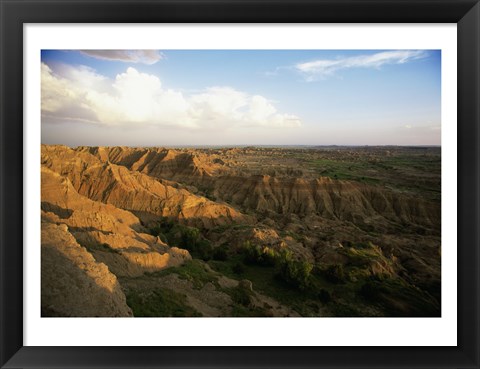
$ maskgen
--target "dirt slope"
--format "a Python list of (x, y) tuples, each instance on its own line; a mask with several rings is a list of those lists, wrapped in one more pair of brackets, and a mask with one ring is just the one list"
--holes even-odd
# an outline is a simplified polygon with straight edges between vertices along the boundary
[(111, 273), (105, 264), (97, 262), (94, 258), (84, 247), (80, 246), (69, 232), (66, 224), (58, 225), (42, 221), (42, 250), (41, 271), (42, 295), (41, 300), (42, 316), (107, 317), (127, 317), (132, 316), (132, 310), (127, 306), (125, 296), (122, 291), (115, 275)]

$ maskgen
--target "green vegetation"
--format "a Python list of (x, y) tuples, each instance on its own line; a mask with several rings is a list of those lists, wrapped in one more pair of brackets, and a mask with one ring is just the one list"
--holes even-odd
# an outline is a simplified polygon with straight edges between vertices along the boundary
[(310, 284), (310, 277), (314, 266), (306, 261), (294, 260), (292, 254), (286, 252), (281, 254), (279, 265), (279, 270), (277, 276), (287, 283), (301, 290), (305, 290)]
[(346, 161), (326, 159), (316, 159), (309, 162), (309, 165), (316, 169), (318, 174), (338, 180), (353, 180), (370, 184), (380, 184), (380, 179), (370, 176), (365, 176), (365, 170), (368, 166), (368, 164), (362, 162), (358, 163)]
[(380, 185), (401, 191), (419, 195), (432, 200), (440, 200), (440, 182), (441, 158), (432, 147), (432, 154), (427, 150), (412, 150), (404, 149), (404, 151), (385, 148), (362, 153), (360, 150), (354, 155), (346, 150), (330, 153), (319, 151), (315, 154), (310, 153), (298, 156), (298, 160), (302, 161), (304, 166), (312, 170), (319, 175), (341, 180), (350, 180), (375, 185)]
[(380, 259), (382, 252), (377, 246), (372, 245), (369, 247), (345, 247), (339, 250), (340, 253), (348, 257), (349, 265), (356, 266), (364, 266), (370, 264), (372, 261)]
[(127, 299), (127, 303), (133, 311), (135, 317), (181, 317), (202, 316), (197, 311), (186, 304), (186, 296), (166, 288), (162, 289), (158, 288), (148, 292), (136, 292), (132, 291), (126, 295)]
[[(290, 252), (272, 252), (270, 248), (263, 253), (257, 251), (266, 249), (257, 247), (250, 242), (245, 242), (244, 247), (236, 253), (231, 253), (226, 261), (209, 260), (209, 264), (214, 270), (231, 278), (238, 279), (247, 279), (252, 282), (254, 290), (271, 297), (283, 304), (291, 307), (302, 315), (309, 316), (318, 315), (318, 308), (322, 303), (318, 298), (319, 291), (317, 289), (318, 285), (324, 285), (313, 272), (315, 266), (305, 262), (294, 260)], [(257, 255), (256, 259), (252, 258), (247, 261), (246, 255)], [(275, 262), (271, 263), (272, 257)]]
[(252, 292), (240, 285), (239, 286), (223, 290), (228, 294), (229, 294), (232, 299), (233, 303), (239, 304), (245, 307), (249, 307), (251, 305), (252, 301)]
[[(259, 213), (247, 206), (237, 209), (246, 214), (252, 214), (259, 220), (258, 224), (231, 224), (218, 226), (207, 230), (178, 224), (164, 218), (151, 228), (151, 233), (170, 245), (189, 250), (193, 258), (205, 260), (212, 269), (205, 268), (205, 263), (196, 260), (160, 273), (177, 273), (180, 278), (191, 280), (198, 289), (210, 282), (219, 288), (217, 280), (221, 274), (237, 280), (247, 279), (252, 282), (254, 290), (272, 298), (306, 316), (439, 316), (440, 284), (433, 278), (412, 282), (412, 276), (423, 275), (418, 269), (425, 259), (417, 263), (405, 261), (406, 253), (397, 253), (402, 247), (411, 248), (418, 236), (436, 236), (436, 230), (423, 225), (416, 226), (408, 220), (393, 222), (386, 213), (387, 222), (359, 221), (355, 217), (349, 222), (327, 224), (318, 226), (304, 223), (301, 215), (295, 213), (289, 218), (271, 213)], [(338, 180), (354, 181), (368, 185), (386, 187), (388, 191), (405, 193), (413, 201), (417, 198), (435, 203), (440, 199), (441, 161), (440, 148), (364, 147), (331, 147), (327, 148), (251, 148), (234, 157), (243, 175), (267, 174), (278, 178), (299, 177), (311, 179), (323, 176)], [(286, 249), (256, 241), (235, 239), (250, 233), (243, 231), (268, 225), (290, 244), (288, 237), (310, 249), (318, 262), (303, 260)], [(259, 316), (266, 312), (252, 305), (251, 295), (246, 289), (223, 289), (234, 301), (234, 316)], [(214, 184), (203, 184), (207, 187), (197, 187), (202, 194), (215, 201), (214, 193), (220, 196)], [(342, 247), (336, 248), (324, 257), (322, 246), (341, 243)], [(375, 190), (370, 193), (365, 191), (365, 201), (375, 202)], [(392, 204), (395, 212), (404, 204)], [(396, 243), (396, 235), (404, 240)], [(424, 248), (431, 247), (426, 241)], [(334, 211), (337, 205), (333, 199)], [(221, 197), (225, 201), (233, 200)]]
[(400, 278), (390, 278), (379, 280), (374, 277), (370, 277), (363, 285), (358, 293), (368, 302), (380, 306), (387, 316), (415, 316), (420, 317), (439, 316), (439, 309), (438, 302), (431, 296), (427, 293), (415, 287), (408, 284)]
[(209, 260), (212, 256), (214, 250), (211, 244), (207, 239), (203, 237), (199, 229), (194, 227), (190, 227), (176, 223), (167, 218), (163, 218), (154, 226), (150, 228), (150, 232), (152, 235), (160, 237), (162, 241), (167, 243), (171, 246), (176, 246), (187, 250), (191, 253), (193, 257), (202, 259), (203, 260)]
[[(209, 258), (204, 257), (211, 269), (201, 260), (195, 259), (178, 267), (169, 268), (153, 274), (159, 275), (178, 274), (179, 278), (191, 281), (199, 290), (207, 283), (213, 283), (217, 288), (230, 296), (233, 302), (232, 316), (267, 316), (267, 310), (252, 304), (252, 293), (241, 286), (223, 289), (218, 284), (218, 277), (222, 275), (238, 280), (246, 279), (252, 282), (254, 290), (271, 297), (305, 316), (317, 316), (321, 313), (334, 316), (368, 316), (373, 315), (400, 316), (438, 316), (438, 302), (427, 293), (410, 285), (401, 279), (382, 274), (372, 275), (371, 264), (379, 262), (389, 265), (390, 261), (384, 257), (381, 249), (370, 242), (343, 242), (344, 246), (338, 252), (347, 257), (347, 262), (327, 265), (314, 265), (304, 260), (296, 259), (290, 251), (256, 244), (251, 241), (246, 241), (237, 249), (229, 248), (227, 243), (209, 250)], [(199, 247), (203, 247), (208, 242), (197, 228), (183, 226), (176, 224), (171, 226), (167, 224), (159, 229), (169, 240), (174, 240), (175, 245), (189, 249), (194, 257), (200, 257)], [(169, 299), (169, 305), (182, 306), (176, 299), (177, 305), (173, 304)], [(180, 314), (182, 309), (178, 310), (175, 314)]]
[[(285, 305), (292, 306), (295, 310), (299, 311), (304, 299), (304, 292), (298, 290), (288, 285), (280, 279), (276, 277), (275, 268), (263, 266), (258, 264), (244, 264), (243, 254), (232, 255), (227, 261), (218, 261), (210, 260), (208, 263), (214, 270), (231, 278), (236, 279), (247, 279), (252, 282), (254, 290), (272, 297)], [(238, 275), (238, 269), (241, 269), (242, 273)]]
[[(369, 316), (373, 314), (392, 316), (438, 316), (438, 305), (430, 295), (408, 284), (400, 278), (382, 274), (372, 275), (370, 263), (380, 259), (381, 251), (378, 247), (370, 243), (359, 243), (342, 249), (342, 253), (350, 258), (348, 264), (313, 265), (304, 261), (295, 260), (289, 251), (278, 252), (246, 242), (238, 253), (229, 255), (226, 261), (208, 261), (213, 269), (232, 278), (244, 278), (252, 281), (254, 289), (259, 292), (272, 297), (283, 304), (291, 307), (304, 316), (316, 316), (322, 307), (326, 315), (341, 316)], [(400, 303), (404, 300), (404, 306)]]
[(263, 247), (252, 243), (249, 241), (245, 241), (242, 247), (242, 251), (244, 256), (244, 260), (246, 264), (256, 264), (266, 266), (275, 266), (278, 259), (281, 255), (271, 248), (267, 246)]
[(296, 288), (304, 289), (309, 285), (310, 275), (313, 269), (313, 264), (300, 260), (295, 260), (292, 253), (287, 250), (275, 251), (274, 249), (267, 246), (262, 247), (258, 245), (253, 244), (249, 241), (245, 241), (243, 245), (242, 251), (244, 255), (244, 260), (246, 264), (255, 264), (267, 267), (275, 267), (276, 270), (275, 275), (288, 284)]
[[(250, 282), (241, 280), (237, 287), (224, 288), (219, 285), (218, 279), (221, 275), (209, 268), (208, 264), (203, 261), (194, 259), (178, 267), (169, 268), (158, 272), (148, 273), (141, 277), (133, 278), (127, 278), (131, 283), (135, 284), (135, 280), (151, 281), (154, 285), (155, 278), (161, 278), (175, 273), (179, 278), (192, 282), (194, 288), (200, 290), (208, 283), (212, 283), (217, 291), (227, 294), (232, 300), (232, 316), (239, 317), (258, 317), (269, 316), (267, 308), (256, 306), (253, 301), (253, 291), (249, 288)], [(155, 288), (151, 289), (143, 287), (141, 292), (138, 290), (127, 292), (127, 303), (132, 309), (135, 316), (200, 316), (195, 310), (187, 305), (186, 296), (182, 294), (174, 292), (167, 288)]]
[(182, 279), (187, 280), (192, 282), (194, 286), (199, 289), (209, 282), (216, 284), (218, 278), (218, 274), (206, 268), (209, 266), (200, 260), (193, 260), (185, 262), (185, 263), (177, 267), (172, 267), (159, 271), (160, 272), (149, 273), (149, 275), (154, 276), (165, 276), (171, 274), (176, 274)]

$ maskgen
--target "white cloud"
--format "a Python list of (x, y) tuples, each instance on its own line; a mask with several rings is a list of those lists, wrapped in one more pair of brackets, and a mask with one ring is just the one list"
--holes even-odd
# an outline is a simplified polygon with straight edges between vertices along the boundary
[[(65, 78), (55, 74), (47, 65), (42, 63), (41, 70), (42, 83), (41, 84), (41, 104), (42, 116), (54, 117), (63, 116), (68, 116), (70, 120), (76, 120), (93, 122), (97, 120), (96, 116), (85, 101), (85, 86), (91, 84), (95, 79), (89, 69), (85, 68), (78, 69), (78, 75), (72, 74), (70, 79)], [(101, 83), (98, 78), (95, 84), (100, 87)], [(81, 75), (85, 76), (82, 79)]]
[(197, 120), (205, 122), (210, 126), (218, 126), (224, 124), (233, 124), (242, 120), (243, 116), (242, 109), (248, 105), (248, 95), (229, 87), (217, 87), (206, 88), (204, 92), (192, 96), (190, 100), (190, 107), (189, 111), (192, 117)]
[(295, 115), (279, 113), (271, 101), (261, 95), (253, 95), (227, 87), (210, 87), (198, 93), (185, 96), (182, 92), (164, 88), (159, 78), (153, 75), (139, 72), (137, 69), (130, 67), (123, 73), (117, 75), (113, 80), (98, 74), (88, 67), (57, 66), (54, 72), (48, 65), (42, 63), (42, 117), (53, 121), (67, 121), (71, 120), (84, 121), (103, 125), (134, 126), (150, 124), (176, 127), (225, 129), (233, 126), (256, 127), (297, 127), (301, 125), (300, 119)]
[(332, 75), (339, 70), (355, 68), (379, 68), (384, 65), (395, 64), (402, 64), (410, 61), (427, 57), (427, 52), (420, 50), (398, 50), (396, 51), (387, 51), (369, 55), (363, 55), (334, 59), (322, 59), (296, 64), (294, 68), (304, 74), (306, 79), (310, 81), (327, 77)]
[(163, 58), (163, 54), (157, 50), (79, 50), (82, 54), (99, 59), (108, 60), (136, 63), (150, 64), (154, 64)]

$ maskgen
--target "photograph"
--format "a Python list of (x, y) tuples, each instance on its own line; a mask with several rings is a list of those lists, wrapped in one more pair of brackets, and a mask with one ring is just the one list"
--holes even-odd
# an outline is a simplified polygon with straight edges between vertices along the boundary
[(387, 369), (480, 368), (479, 344), (480, 94), (480, 0), (381, 1), (357, 0), (170, 1), (166, 0), (24, 1), (0, 0), (0, 149), (0, 369), (31, 368), (246, 368)]
[(442, 232), (441, 215), (442, 51), (437, 49), (115, 49), (41, 49), (41, 268), (41, 317), (264, 317), (442, 317)]

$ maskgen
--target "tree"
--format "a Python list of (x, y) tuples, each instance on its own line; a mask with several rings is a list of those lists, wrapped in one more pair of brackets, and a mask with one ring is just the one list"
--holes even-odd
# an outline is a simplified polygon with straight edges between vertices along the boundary
[(200, 236), (200, 232), (198, 228), (190, 227), (185, 227), (181, 232), (181, 246), (189, 250), (195, 250), (197, 245), (198, 240)]
[(310, 281), (311, 273), (313, 269), (313, 264), (305, 261), (294, 260), (292, 254), (288, 252), (283, 253), (281, 259), (279, 263), (279, 269), (278, 276), (283, 280), (289, 284), (293, 286), (297, 287), (301, 289), (306, 289), (310, 285)]

